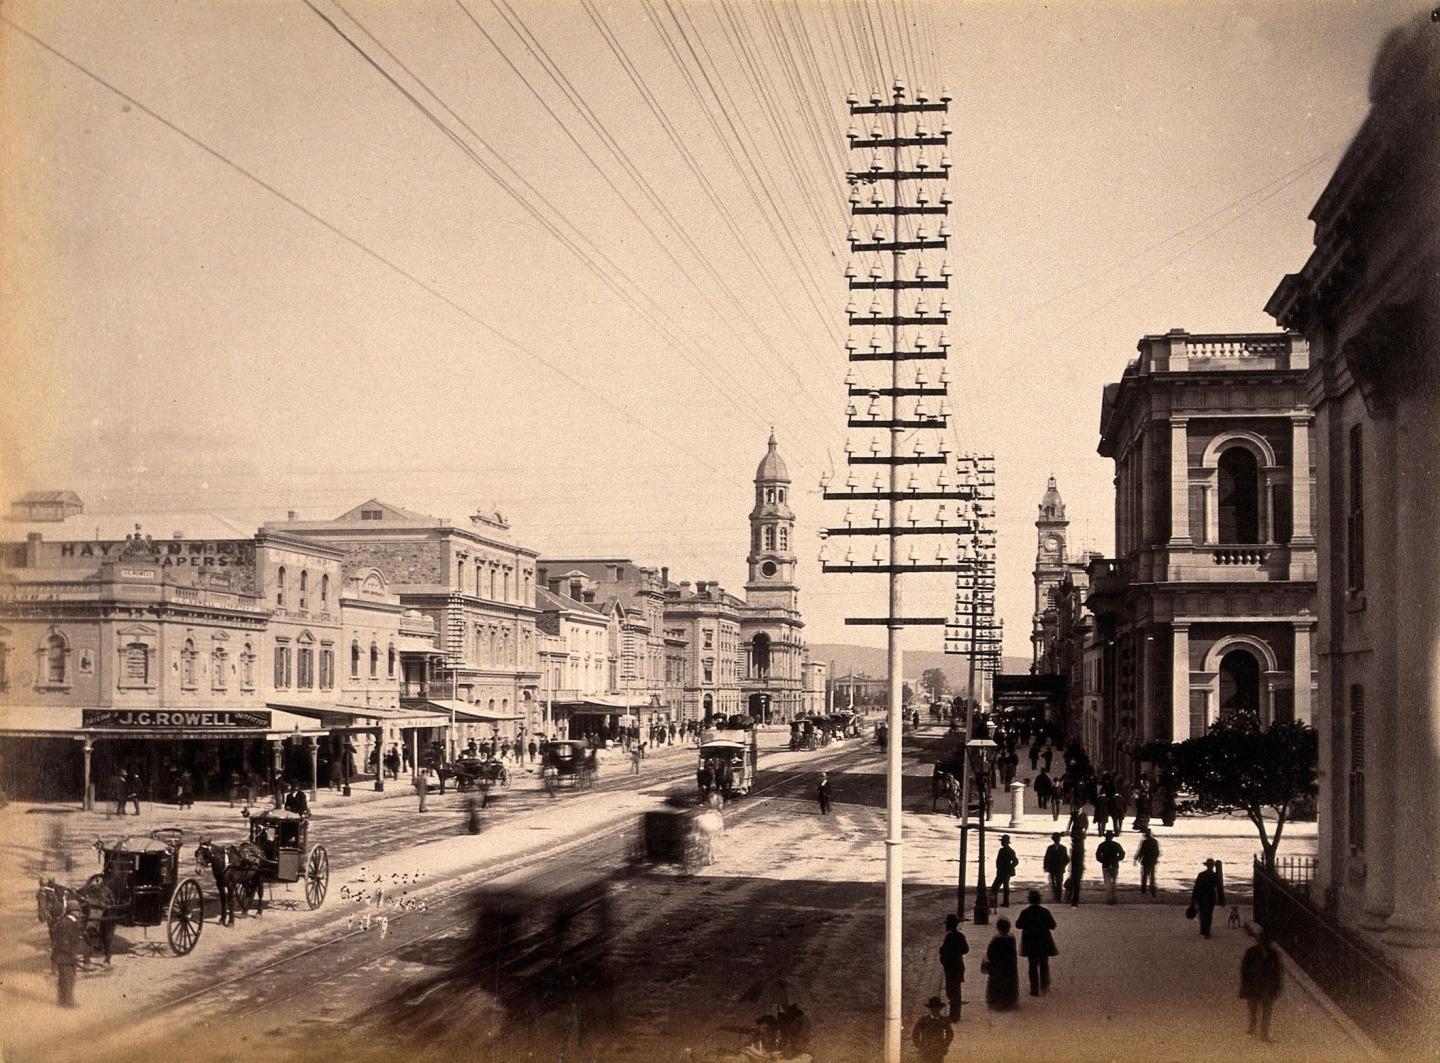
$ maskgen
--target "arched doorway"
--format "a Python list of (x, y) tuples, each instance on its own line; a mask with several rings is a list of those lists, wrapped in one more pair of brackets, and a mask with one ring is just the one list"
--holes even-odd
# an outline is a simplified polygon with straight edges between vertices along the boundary
[(1219, 670), (1219, 710), (1222, 718), (1241, 712), (1259, 713), (1261, 701), (1261, 665), (1254, 655), (1247, 650), (1239, 648), (1228, 651), (1221, 660)]
[(714, 700), (712, 694), (704, 694), (702, 703), (703, 711), (703, 719), (707, 722), (712, 719), (714, 712)]
[(752, 640), (751, 663), (752, 673), (755, 678), (764, 678), (769, 676), (771, 667), (771, 640), (768, 634), (762, 632), (756, 634)]
[(1256, 457), (1246, 446), (1231, 446), (1218, 459), (1218, 523), (1219, 541), (1223, 544), (1252, 544), (1260, 542), (1259, 467)]
[(749, 697), (747, 705), (748, 714), (757, 721), (769, 724), (771, 717), (771, 698), (768, 693), (756, 692)]

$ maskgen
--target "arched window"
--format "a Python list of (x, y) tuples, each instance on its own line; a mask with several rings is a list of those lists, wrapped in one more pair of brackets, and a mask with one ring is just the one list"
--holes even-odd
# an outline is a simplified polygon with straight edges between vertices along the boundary
[(768, 525), (764, 527), (763, 549), (769, 551), (775, 550), (775, 530), (774, 526)]
[(299, 606), (302, 610), (307, 608), (308, 578), (308, 570), (302, 569), (299, 581)]
[(493, 714), (495, 710), (496, 706), (495, 699), (491, 698), (488, 702), (488, 707), (489, 711)]
[(752, 675), (757, 678), (762, 678), (769, 675), (771, 664), (771, 639), (766, 633), (762, 632), (755, 635), (752, 641), (752, 650), (751, 657)]
[(783, 552), (788, 550), (788, 528), (782, 524), (778, 529), (778, 549)]
[(1219, 667), (1220, 690), (1219, 708), (1221, 716), (1225, 717), (1238, 712), (1258, 713), (1260, 708), (1260, 695), (1261, 665), (1253, 654), (1243, 649), (1233, 649), (1224, 655)]
[(396, 676), (397, 653), (395, 646), (390, 643), (387, 653), (387, 676), (392, 679)]
[(329, 598), (330, 578), (328, 574), (322, 574), (321, 585), (321, 600), (322, 608), (328, 606)]
[(359, 678), (360, 672), (360, 668), (361, 652), (358, 640), (352, 640), (350, 674), (352, 678)]
[(9, 685), (8, 662), (8, 658), (12, 648), (6, 643), (0, 642), (0, 693), (7, 691)]
[(228, 652), (223, 644), (216, 643), (212, 648), (211, 657), (212, 689), (216, 691), (223, 691), (227, 689), (229, 667)]
[(777, 499), (780, 504), (784, 504), (786, 500), (786, 489), (782, 487), (777, 489)]
[(369, 655), (370, 663), (369, 674), (370, 678), (375, 678), (378, 676), (379, 654), (378, 645), (373, 641), (371, 642)]
[(184, 640), (182, 651), (182, 687), (193, 690), (197, 684), (197, 661), (198, 657), (193, 640), (188, 638)]
[(276, 597), (276, 605), (283, 608), (284, 603), (286, 576), (286, 567), (280, 566), (277, 572)]
[(1233, 446), (1225, 451), (1218, 460), (1218, 506), (1219, 536), (1221, 544), (1252, 544), (1260, 542), (1260, 511), (1259, 469), (1256, 457), (1247, 447)]
[(255, 684), (254, 669), (255, 656), (251, 642), (245, 642), (241, 659), (241, 680), (243, 689), (253, 689)]
[(504, 698), (501, 702), (501, 710), (502, 714), (508, 713), (509, 704), (508, 703), (508, 698)]
[(765, 488), (765, 502), (771, 504), (776, 503), (776, 491), (774, 487)]

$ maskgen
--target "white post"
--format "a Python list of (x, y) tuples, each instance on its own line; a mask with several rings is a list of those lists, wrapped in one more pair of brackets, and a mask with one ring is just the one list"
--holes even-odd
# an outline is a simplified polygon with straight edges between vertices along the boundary
[(1171, 459), (1170, 480), (1171, 502), (1171, 528), (1169, 544), (1179, 546), (1191, 544), (1189, 521), (1189, 485), (1187, 431), (1188, 419), (1181, 417), (1171, 419)]
[(1174, 623), (1172, 627), (1173, 636), (1172, 687), (1172, 742), (1181, 742), (1191, 737), (1189, 715), (1190, 687), (1190, 670), (1189, 623)]
[(1312, 415), (1306, 410), (1292, 415), (1292, 449), (1291, 472), (1292, 526), (1291, 545), (1314, 546), (1314, 539), (1311, 522), (1310, 424)]
[(1022, 826), (1024, 821), (1024, 793), (1027, 785), (1022, 781), (1016, 780), (1009, 785), (1012, 806), (1009, 824), (1010, 828), (1018, 828)]

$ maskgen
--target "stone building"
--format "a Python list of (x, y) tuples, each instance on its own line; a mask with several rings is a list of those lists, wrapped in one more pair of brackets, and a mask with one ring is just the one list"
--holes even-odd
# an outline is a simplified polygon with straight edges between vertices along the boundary
[(612, 680), (619, 670), (611, 648), (619, 643), (623, 609), (614, 602), (607, 611), (594, 603), (594, 582), (573, 573), (567, 580), (557, 577), (546, 580), (543, 568), (537, 593), (538, 621), (542, 636), (556, 640), (556, 672), (547, 680), (542, 680), (541, 696), (544, 707), (545, 732), (570, 737), (586, 734), (583, 717), (590, 715), (623, 715), (628, 707), (617, 699)]
[(1128, 759), (1139, 745), (1155, 739), (1178, 741), (1198, 734), (1223, 713), (1249, 709), (1265, 719), (1311, 719), (1316, 551), (1313, 531), (1311, 413), (1303, 398), (1309, 351), (1304, 338), (1290, 333), (1199, 335), (1176, 330), (1140, 340), (1139, 355), (1104, 393), (1099, 452), (1116, 463), (1115, 559), (1091, 564), (1089, 604), (1095, 616), (1095, 637), (1103, 645), (1102, 748), (1094, 751), (1105, 764), (1133, 768)]
[(683, 582), (667, 589), (665, 617), (687, 643), (685, 661), (686, 678), (682, 702), (685, 720), (701, 720), (716, 715), (736, 715), (744, 712), (740, 687), (741, 661), (740, 649), (741, 617), (746, 603), (712, 581)]
[(430, 616), (436, 624), (441, 655), (438, 672), (406, 671), (406, 699), (419, 706), (429, 702), (456, 722), (451, 738), (458, 743), (500, 732), (510, 735), (518, 725), (533, 730), (538, 724), (539, 663), (536, 632), (536, 552), (514, 542), (507, 522), (498, 514), (477, 513), (457, 524), (372, 499), (330, 520), (267, 522), (264, 530), (330, 546), (355, 570), (377, 569), (385, 575), (404, 608)]
[(1435, 867), (1440, 851), (1440, 528), (1440, 279), (1440, 33), (1423, 13), (1388, 37), (1375, 62), (1369, 87), (1370, 111), (1313, 209), (1314, 250), (1301, 270), (1284, 278), (1265, 307), (1279, 324), (1305, 334), (1312, 354), (1305, 392), (1315, 416), (1319, 556), (1318, 631), (1320, 694), (1314, 715), (1320, 742), (1319, 885), (1340, 920), (1378, 943), (1392, 958), (1439, 974), (1440, 906)]

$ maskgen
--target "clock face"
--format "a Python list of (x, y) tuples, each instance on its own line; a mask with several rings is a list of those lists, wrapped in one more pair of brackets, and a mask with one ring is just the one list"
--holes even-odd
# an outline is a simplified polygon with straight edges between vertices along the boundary
[(1046, 549), (1053, 552), (1058, 550), (1060, 543), (1058, 536), (1050, 535), (1045, 538), (1045, 545)]
[(762, 574), (767, 577), (774, 576), (777, 570), (777, 567), (775, 563), (771, 561), (767, 561), (762, 564), (761, 569)]

